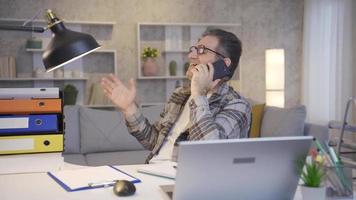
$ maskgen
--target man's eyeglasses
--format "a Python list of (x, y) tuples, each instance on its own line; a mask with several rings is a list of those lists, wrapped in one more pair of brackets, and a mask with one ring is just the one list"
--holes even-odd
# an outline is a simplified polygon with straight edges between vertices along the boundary
[(214, 53), (223, 58), (227, 58), (227, 57), (220, 53), (204, 46), (205, 45), (200, 45), (196, 46), (192, 46), (189, 48), (189, 52), (194, 52), (198, 54), (196, 55), (201, 55), (207, 53), (207, 51), (213, 52)]

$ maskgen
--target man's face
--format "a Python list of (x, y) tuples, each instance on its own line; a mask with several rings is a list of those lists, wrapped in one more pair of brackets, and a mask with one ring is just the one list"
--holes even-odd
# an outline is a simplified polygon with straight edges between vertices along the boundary
[[(217, 60), (217, 56), (214, 52), (208, 51), (206, 51), (202, 54), (200, 54), (198, 55), (197, 51), (193, 49), (188, 55), (188, 57), (190, 65), (186, 73), (187, 78), (191, 80), (192, 76), (192, 71), (196, 65), (201, 64), (205, 64), (212, 63)], [(217, 48), (219, 44), (218, 38), (214, 36), (206, 36), (202, 38), (201, 38), (196, 45), (196, 46), (203, 45), (208, 48), (212, 50), (216, 51)]]

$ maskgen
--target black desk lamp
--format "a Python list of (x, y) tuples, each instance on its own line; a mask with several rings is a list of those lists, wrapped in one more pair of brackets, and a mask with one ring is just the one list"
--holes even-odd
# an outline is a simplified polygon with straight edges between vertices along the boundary
[(100, 46), (92, 36), (88, 34), (72, 31), (66, 28), (61, 20), (59, 20), (51, 10), (47, 10), (46, 14), (48, 26), (46, 27), (17, 26), (9, 25), (0, 25), (0, 29), (5, 30), (13, 30), (24, 31), (39, 32), (41, 33), (49, 29), (53, 32), (53, 36), (42, 56), (43, 58), (43, 62), (47, 73), (86, 55), (100, 48)]

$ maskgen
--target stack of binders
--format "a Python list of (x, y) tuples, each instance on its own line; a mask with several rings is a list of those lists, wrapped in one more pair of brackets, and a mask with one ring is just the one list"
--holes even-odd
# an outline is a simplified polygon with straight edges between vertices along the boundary
[(63, 114), (62, 109), (63, 105), (61, 95), (58, 88), (0, 88), (0, 154), (40, 153), (41, 152), (59, 152), (63, 151), (64, 128), (63, 121)]

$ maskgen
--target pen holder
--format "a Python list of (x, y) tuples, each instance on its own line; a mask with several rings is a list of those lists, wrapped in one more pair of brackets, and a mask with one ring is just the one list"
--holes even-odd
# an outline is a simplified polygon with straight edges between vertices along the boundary
[(340, 199), (338, 198), (347, 199), (353, 199), (353, 191), (352, 172), (352, 168), (343, 166), (344, 165), (340, 165), (338, 166), (328, 167), (326, 172), (327, 174), (327, 197), (334, 199)]

